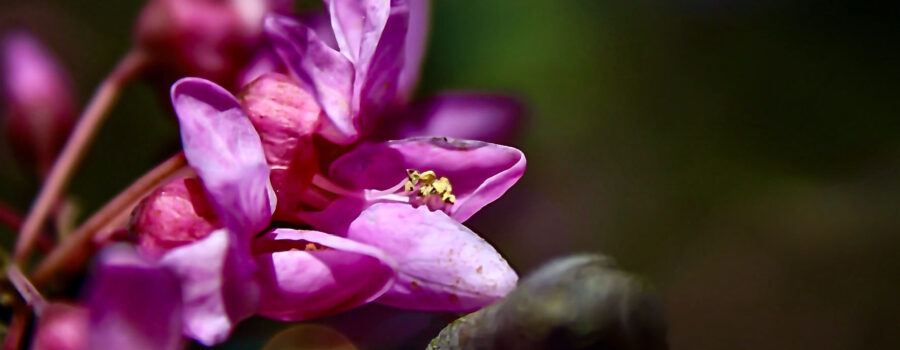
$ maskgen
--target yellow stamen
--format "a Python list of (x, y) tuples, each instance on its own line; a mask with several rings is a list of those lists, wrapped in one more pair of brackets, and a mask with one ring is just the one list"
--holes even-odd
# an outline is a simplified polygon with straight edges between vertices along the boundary
[(452, 194), (452, 186), (448, 177), (438, 177), (436, 173), (432, 170), (421, 172), (411, 169), (407, 169), (408, 179), (404, 186), (406, 192), (411, 192), (416, 191), (416, 195), (420, 197), (426, 197), (434, 195), (439, 196), (444, 203), (454, 204), (456, 196)]

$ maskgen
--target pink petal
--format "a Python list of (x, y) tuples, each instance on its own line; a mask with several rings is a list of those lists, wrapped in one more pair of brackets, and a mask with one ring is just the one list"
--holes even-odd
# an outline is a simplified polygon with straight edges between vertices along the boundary
[(434, 96), (417, 105), (409, 115), (406, 124), (400, 126), (396, 138), (402, 138), (420, 136), (440, 136), (505, 144), (512, 142), (517, 133), (521, 128), (523, 111), (520, 103), (514, 98), (501, 95), (496, 95), (461, 93), (449, 93)]
[(310, 86), (317, 101), (328, 117), (331, 123), (326, 124), (321, 134), (329, 140), (339, 144), (346, 144), (354, 142), (359, 137), (355, 119), (351, 112), (354, 72), (353, 64), (318, 38), (315, 31), (288, 17), (273, 14), (266, 17), (265, 29), (276, 51), (290, 72), (300, 81)]
[(274, 196), (269, 179), (269, 171), (259, 137), (237, 100), (223, 88), (210, 81), (198, 78), (184, 78), (175, 83), (171, 90), (172, 103), (178, 116), (185, 156), (200, 178), (222, 222), (233, 231), (247, 235), (255, 233), (267, 227), (274, 207)]
[(177, 349), (181, 347), (181, 301), (178, 281), (167, 269), (144, 260), (128, 245), (115, 245), (107, 248), (99, 254), (99, 262), (94, 273), (89, 280), (86, 301), (90, 311), (90, 322), (89, 349)]
[(397, 95), (401, 102), (406, 102), (412, 94), (417, 84), (421, 70), (421, 65), (425, 54), (430, 24), (430, 0), (409, 0), (409, 22), (408, 29), (405, 40), (405, 56), (403, 68), (400, 74), (398, 84)]
[(224, 228), (214, 232), (200, 241), (173, 249), (161, 258), (160, 263), (174, 272), (181, 284), (182, 291), (180, 297), (183, 301), (184, 334), (208, 346), (220, 343), (226, 340), (235, 324), (253, 313), (258, 302), (258, 288), (251, 278), (255, 267), (246, 245), (242, 248), (235, 241), (234, 235), (228, 233)]
[[(320, 232), (285, 229), (277, 229), (254, 241), (254, 248), (260, 269), (258, 276), (262, 294), (259, 313), (265, 316), (286, 321), (300, 321), (343, 311), (369, 302), (377, 298), (389, 288), (393, 281), (395, 263), (377, 248)], [(308, 245), (320, 250), (307, 250)]]
[(420, 137), (360, 146), (336, 160), (331, 166), (330, 173), (332, 178), (348, 187), (356, 189), (387, 189), (401, 182), (406, 176), (406, 169), (422, 171), (434, 170), (438, 176), (446, 176), (450, 181), (457, 201), (448, 210), (452, 218), (461, 222), (465, 221), (481, 208), (499, 197), (514, 184), (524, 173), (526, 161), (523, 153), (515, 148), (485, 142), (439, 138)]
[[(354, 89), (353, 111), (359, 115), (359, 122), (363, 130), (367, 133), (373, 130), (376, 125), (378, 118), (395, 99), (400, 72), (403, 68), (404, 49), (409, 19), (408, 7), (402, 1), (392, 1), (389, 14), (383, 24), (377, 23), (378, 30), (364, 33), (359, 60), (356, 64), (356, 75)], [(377, 17), (382, 16), (380, 8)], [(378, 3), (386, 3), (385, 0)]]
[(368, 208), (350, 225), (347, 238), (380, 248), (397, 261), (398, 270), (397, 279), (390, 291), (384, 294), (378, 301), (385, 304), (403, 308), (429, 310), (468, 311), (480, 308), (504, 296), (515, 288), (518, 277), (508, 264), (491, 245), (464, 226), (439, 211), (430, 211), (424, 207), (415, 208), (401, 203), (377, 203)]

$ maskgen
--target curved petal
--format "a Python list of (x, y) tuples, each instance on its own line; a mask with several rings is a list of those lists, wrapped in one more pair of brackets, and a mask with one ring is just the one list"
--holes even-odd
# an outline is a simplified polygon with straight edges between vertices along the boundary
[(310, 86), (317, 101), (328, 117), (331, 123), (323, 126), (322, 135), (331, 141), (340, 144), (348, 144), (353, 142), (359, 137), (355, 117), (351, 112), (351, 103), (353, 90), (354, 68), (351, 62), (318, 38), (315, 31), (288, 17), (271, 14), (265, 19), (265, 29), (276, 51), (289, 71), (300, 81)]
[(160, 263), (174, 272), (182, 286), (181, 296), (183, 303), (184, 334), (208, 346), (220, 343), (226, 339), (237, 322), (251, 315), (257, 306), (259, 290), (252, 277), (255, 267), (248, 250), (243, 249), (234, 242), (234, 237), (222, 228), (212, 233), (207, 237), (194, 243), (173, 249), (161, 258)]
[(396, 260), (398, 264), (397, 282), (378, 301), (385, 304), (410, 309), (468, 311), (480, 308), (504, 296), (514, 288), (518, 277), (508, 264), (492, 246), (467, 228), (439, 211), (430, 211), (423, 207), (416, 208), (400, 203), (377, 203), (368, 208), (350, 225), (347, 238), (380, 248)]
[(330, 170), (331, 178), (348, 187), (356, 189), (387, 189), (401, 182), (406, 176), (406, 169), (422, 171), (434, 170), (437, 175), (447, 177), (451, 182), (457, 202), (447, 210), (451, 217), (461, 222), (465, 221), (481, 208), (498, 198), (516, 182), (524, 173), (526, 161), (523, 153), (515, 148), (483, 142), (443, 138), (421, 137), (361, 146), (337, 159), (332, 165)]
[(256, 233), (268, 226), (275, 204), (269, 177), (269, 171), (259, 137), (237, 100), (223, 88), (210, 81), (198, 78), (184, 78), (175, 83), (171, 90), (171, 99), (179, 121), (185, 156), (201, 180), (219, 217), (228, 228), (243, 235)]
[(99, 255), (99, 261), (88, 283), (86, 294), (86, 303), (89, 309), (89, 349), (178, 349), (181, 345), (181, 302), (178, 281), (169, 271), (162, 267), (143, 260), (132, 247), (125, 245), (113, 245), (103, 250)]
[(285, 229), (277, 229), (254, 241), (254, 249), (260, 269), (258, 275), (262, 296), (258, 312), (264, 316), (286, 321), (299, 321), (335, 313), (367, 303), (377, 298), (385, 292), (393, 282), (395, 266), (392, 260), (377, 248), (320, 232)]
[(416, 106), (397, 129), (395, 138), (403, 138), (421, 136), (441, 136), (504, 144), (508, 144), (514, 141), (514, 137), (521, 128), (523, 113), (523, 109), (518, 100), (512, 97), (501, 95), (464, 93), (446, 93), (429, 98)]
[(430, 24), (430, 0), (409, 0), (409, 22), (408, 29), (405, 40), (405, 53), (404, 64), (399, 77), (397, 95), (401, 102), (405, 102), (409, 99), (417, 85), (421, 71), (421, 65), (425, 54)]
[(360, 127), (367, 133), (373, 130), (376, 123), (376, 119), (383, 113), (387, 106), (395, 100), (399, 76), (403, 66), (405, 41), (408, 27), (409, 13), (405, 2), (396, 0), (391, 2), (389, 14), (380, 27), (378, 32), (364, 33), (359, 60), (356, 64), (356, 73), (354, 89), (353, 111), (358, 115)]

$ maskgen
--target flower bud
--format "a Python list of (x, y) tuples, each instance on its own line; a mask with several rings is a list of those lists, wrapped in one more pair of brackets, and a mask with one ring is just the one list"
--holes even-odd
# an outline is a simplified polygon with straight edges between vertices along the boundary
[(135, 210), (133, 214), (130, 229), (137, 236), (139, 249), (146, 256), (158, 258), (170, 249), (194, 242), (207, 236), (213, 231), (222, 227), (213, 209), (206, 196), (201, 181), (195, 178), (178, 178), (157, 189), (147, 196)]
[(89, 311), (84, 307), (60, 303), (51, 303), (41, 312), (32, 345), (31, 349), (36, 350), (80, 350), (88, 348)]
[(271, 11), (285, 12), (290, 10), (290, 1), (280, 0), (150, 0), (141, 12), (135, 34), (138, 43), (164, 71), (176, 77), (188, 75), (197, 76), (216, 81), (225, 86), (231, 86), (242, 68), (252, 57), (262, 41), (262, 21), (265, 14)]
[(313, 134), (318, 130), (322, 116), (321, 110), (311, 93), (287, 76), (276, 73), (266, 73), (246, 86), (239, 97), (252, 123), (259, 134), (268, 163), (271, 169), (271, 181), (278, 197), (278, 206), (274, 215), (275, 219), (285, 219), (289, 213), (294, 213), (311, 178), (319, 169), (313, 144)]
[(35, 38), (24, 32), (17, 32), (4, 37), (2, 57), (3, 63), (3, 94), (6, 118), (5, 133), (11, 147), (21, 162), (36, 168), (39, 174), (45, 174), (51, 166), (58, 152), (64, 144), (76, 118), (76, 109), (69, 79), (55, 59)]

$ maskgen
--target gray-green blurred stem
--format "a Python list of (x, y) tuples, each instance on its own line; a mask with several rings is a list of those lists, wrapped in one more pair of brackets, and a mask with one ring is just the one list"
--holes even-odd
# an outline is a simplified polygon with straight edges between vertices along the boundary
[(465, 316), (447, 326), (428, 346), (428, 350), (447, 349), (648, 349), (667, 349), (666, 333), (667, 329), (661, 301), (635, 276), (616, 269), (610, 259), (597, 255), (577, 255), (556, 260), (547, 264), (523, 280), (515, 291), (502, 300), (477, 312)]

